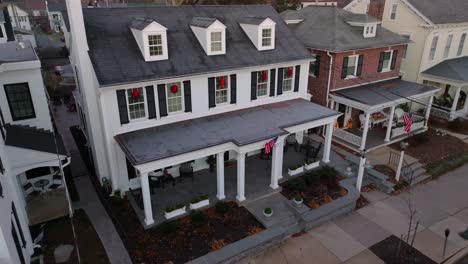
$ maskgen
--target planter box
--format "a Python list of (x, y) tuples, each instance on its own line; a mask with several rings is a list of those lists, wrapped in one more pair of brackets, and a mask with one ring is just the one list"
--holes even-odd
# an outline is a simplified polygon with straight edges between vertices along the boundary
[(165, 212), (165, 215), (164, 215), (167, 220), (171, 219), (184, 214), (186, 213), (186, 206), (183, 207), (170, 212)]
[(291, 176), (299, 174), (303, 172), (304, 171), (304, 167), (300, 167), (294, 170), (288, 169), (288, 175)]
[[(401, 127), (397, 127), (392, 129), (391, 136), (392, 138), (400, 136), (406, 134), (405, 127), (403, 126)], [(420, 129), (424, 127), (424, 121), (416, 122), (412, 124), (411, 128), (411, 132), (415, 131), (416, 130)]]
[(305, 164), (304, 166), (304, 170), (311, 170), (316, 168), (319, 167), (320, 163), (320, 161), (316, 161), (316, 162), (309, 164)]
[(189, 206), (191, 210), (200, 209), (198, 208), (204, 207), (209, 205), (209, 199), (205, 199), (207, 200), (203, 200), (199, 202), (192, 204), (191, 202)]

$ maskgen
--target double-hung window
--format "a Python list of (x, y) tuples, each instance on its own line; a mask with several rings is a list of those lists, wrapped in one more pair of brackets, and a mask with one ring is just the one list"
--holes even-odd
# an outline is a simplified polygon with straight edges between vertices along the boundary
[(14, 121), (35, 118), (35, 113), (33, 104), (30, 92), (28, 83), (19, 83), (17, 84), (12, 84), (4, 85), (5, 90), (13, 122)]
[(183, 111), (183, 98), (181, 82), (176, 82), (174, 83), (170, 83), (166, 85), (167, 99), (167, 104), (168, 112), (171, 113), (179, 112)]
[(429, 60), (434, 60), (435, 56), (438, 43), (439, 37), (440, 36), (434, 36), (431, 43), (430, 51), (429, 56)]
[(352, 55), (354, 56), (349, 56), (348, 59), (347, 70), (347, 74), (346, 78), (352, 78), (356, 77), (357, 73), (358, 59), (358, 55)]
[(270, 47), (272, 44), (272, 29), (270, 28), (265, 28), (263, 29), (262, 30), (262, 47)]
[(141, 118), (146, 118), (145, 101), (144, 89), (140, 87), (141, 88), (135, 88), (127, 89), (127, 99), (128, 111), (130, 120), (140, 119)]
[(397, 12), (398, 4), (394, 3), (396, 4), (392, 4), (391, 12), (390, 16), (390, 20), (394, 21), (395, 19), (396, 21)]
[(464, 48), (466, 39), (467, 33), (463, 33), (461, 36), (457, 52), (457, 56), (461, 56), (463, 53)]
[(444, 58), (447, 58), (449, 55), (453, 39), (453, 34), (449, 34), (447, 40), (446, 45), (444, 51)]
[(292, 91), (293, 85), (294, 68), (292, 67), (285, 67), (283, 71), (283, 84), (282, 88), (283, 92), (285, 92)]
[(382, 66), (382, 70), (383, 72), (391, 70), (391, 63), (393, 55), (393, 51), (387, 51), (385, 52), (384, 53)]
[(210, 37), (211, 35), (211, 52), (218, 52), (222, 51), (222, 32), (218, 31), (214, 32), (211, 32)]
[(154, 35), (148, 35), (148, 40), (149, 52), (150, 56), (159, 56), (163, 55), (163, 49), (162, 36), (161, 34), (158, 34)]
[(215, 77), (215, 91), (216, 105), (227, 103), (229, 100), (229, 84), (228, 77), (226, 76), (221, 76), (219, 77)]
[(257, 72), (257, 97), (262, 97), (267, 96), (268, 90), (269, 77), (269, 73), (268, 70), (264, 70), (266, 71), (261, 71)]

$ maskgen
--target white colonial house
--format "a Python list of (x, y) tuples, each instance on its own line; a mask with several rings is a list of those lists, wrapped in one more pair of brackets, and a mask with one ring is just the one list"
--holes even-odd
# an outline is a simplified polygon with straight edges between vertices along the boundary
[[(141, 188), (141, 220), (147, 226), (160, 222), (164, 207), (197, 192), (204, 192), (214, 199), (235, 199), (240, 202), (255, 196), (256, 191), (278, 189), (278, 180), (283, 177), (283, 159), (297, 152), (290, 151), (284, 155), (285, 138), (292, 134), (293, 140), (302, 143), (305, 130), (326, 125), (327, 136), (322, 149), (324, 163), (329, 161), (333, 125), (339, 114), (332, 110), (310, 102), (307, 90), (308, 68), (312, 58), (271, 6), (201, 6), (122, 8), (81, 8), (79, 0), (68, 0), (68, 15), (71, 24), (72, 46), (71, 62), (75, 67), (79, 85), (76, 97), (83, 128), (91, 148), (98, 177), (110, 180), (114, 191)], [(249, 164), (259, 160), (258, 155), (268, 141), (277, 140), (270, 160), (263, 162), (264, 169), (253, 173), (258, 167)], [(193, 179), (188, 186), (181, 182), (186, 175)], [(165, 180), (175, 186), (164, 189)], [(166, 204), (162, 195), (168, 192), (169, 199)], [(153, 187), (161, 184), (162, 188), (155, 193)], [(211, 164), (216, 173), (207, 173)], [(295, 163), (304, 163), (299, 158)]]
[(371, 0), (302, 0), (301, 3), (302, 8), (309, 6), (335, 6), (354, 13), (361, 14), (367, 14), (369, 10)]
[(409, 45), (401, 68), (403, 79), (432, 85), (441, 88), (439, 93), (434, 100), (434, 113), (452, 119), (459, 117), (465, 117), (468, 113), (467, 95), (468, 89), (468, 46), (467, 42), (468, 28), (468, 2), (464, 0), (454, 0), (449, 2), (442, 0), (386, 0), (383, 21), (383, 26), (408, 38), (412, 41)]
[[(2, 184), (8, 184), (8, 189), (15, 204), (15, 214), (20, 215), (24, 224), (23, 233), (28, 232), (28, 225), (35, 225), (49, 220), (68, 215), (70, 210), (67, 190), (63, 175), (63, 168), (69, 164), (70, 160), (67, 156), (60, 136), (54, 131), (48, 106), (48, 101), (41, 74), (41, 64), (33, 48), (29, 42), (23, 42), (11, 41), (0, 45), (0, 150), (1, 160), (9, 160), (5, 167), (8, 174), (1, 176)], [(21, 235), (22, 247), (26, 249), (23, 237), (31, 237), (25, 234)], [(10, 230), (3, 230), (3, 236), (11, 235)], [(30, 242), (26, 252), (32, 253)], [(5, 217), (10, 214), (1, 213), (1, 217)]]
[(32, 29), (30, 20), (28, 12), (22, 9), (17, 5), (11, 3), (6, 6), (6, 7), (11, 18), (12, 27), (26, 30), (30, 30)]

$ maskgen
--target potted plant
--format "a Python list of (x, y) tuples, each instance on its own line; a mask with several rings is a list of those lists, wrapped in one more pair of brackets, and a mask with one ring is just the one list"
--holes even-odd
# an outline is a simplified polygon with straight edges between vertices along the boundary
[(210, 172), (214, 172), (214, 171), (216, 164), (216, 157), (213, 155), (211, 155), (207, 157), (206, 162), (209, 166), (209, 168)]
[(307, 159), (304, 163), (304, 169), (307, 170), (311, 170), (318, 167), (320, 163), (321, 162), (315, 159)]
[(296, 205), (299, 205), (303, 203), (303, 197), (299, 194), (298, 194), (294, 197), (294, 201)]
[(167, 207), (165, 210), (165, 218), (168, 220), (184, 214), (186, 213), (186, 206), (182, 204), (178, 204), (178, 205)]
[(263, 211), (264, 216), (268, 218), (272, 216), (273, 215), (273, 211), (272, 208), (267, 207), (267, 209), (266, 207)]
[(200, 195), (195, 197), (190, 201), (190, 203), (189, 208), (192, 210), (198, 209), (202, 207), (208, 206), (209, 204), (209, 196), (207, 195)]
[(292, 176), (295, 175), (302, 173), (304, 170), (303, 165), (301, 164), (293, 166), (292, 166), (288, 168), (288, 175)]

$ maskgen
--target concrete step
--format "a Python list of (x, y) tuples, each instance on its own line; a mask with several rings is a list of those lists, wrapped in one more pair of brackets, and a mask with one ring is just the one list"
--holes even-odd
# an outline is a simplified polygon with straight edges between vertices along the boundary
[(257, 201), (265, 198), (276, 194), (281, 192), (282, 191), (282, 187), (280, 187), (276, 189), (269, 189), (263, 192), (261, 192), (254, 195), (256, 196), (250, 196), (249, 199), (246, 200), (238, 204), (243, 205), (245, 205), (244, 206)]
[(419, 177), (415, 178), (413, 178), (412, 186), (413, 185), (417, 184), (427, 179), (431, 178), (431, 176), (427, 174), (423, 174), (421, 175)]

